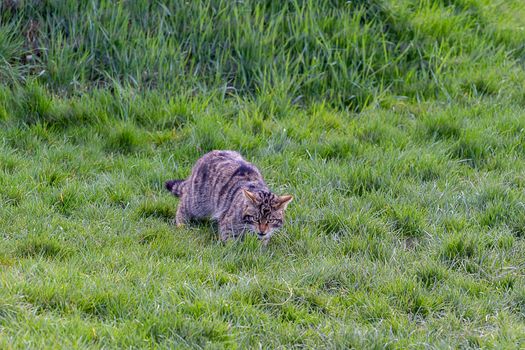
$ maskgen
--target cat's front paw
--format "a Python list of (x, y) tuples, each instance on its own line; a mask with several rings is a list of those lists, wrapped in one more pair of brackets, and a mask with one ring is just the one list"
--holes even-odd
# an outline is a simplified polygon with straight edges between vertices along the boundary
[(226, 243), (230, 237), (231, 236), (227, 233), (220, 233), (219, 238), (222, 243)]

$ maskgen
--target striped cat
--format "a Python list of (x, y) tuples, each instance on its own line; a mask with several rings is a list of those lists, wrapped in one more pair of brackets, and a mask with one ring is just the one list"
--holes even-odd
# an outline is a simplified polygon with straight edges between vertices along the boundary
[(165, 183), (165, 188), (180, 199), (176, 216), (176, 225), (181, 226), (193, 219), (211, 218), (217, 221), (221, 240), (225, 241), (231, 237), (236, 238), (248, 231), (256, 233), (261, 241), (266, 245), (274, 231), (283, 225), (284, 211), (293, 198), (291, 195), (278, 196), (270, 192), (257, 167), (243, 159), (239, 153), (232, 151), (213, 151), (206, 154), (197, 161), (189, 178), (185, 180), (170, 180)]

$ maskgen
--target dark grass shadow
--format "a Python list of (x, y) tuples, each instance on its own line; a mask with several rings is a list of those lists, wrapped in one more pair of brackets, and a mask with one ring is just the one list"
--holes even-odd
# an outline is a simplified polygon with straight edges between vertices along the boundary
[(15, 250), (15, 256), (23, 258), (36, 258), (40, 257), (53, 260), (62, 260), (66, 259), (74, 253), (73, 249), (51, 238), (33, 237), (25, 240), (18, 244)]
[(168, 223), (174, 223), (176, 214), (176, 207), (171, 203), (167, 201), (159, 202), (161, 201), (156, 201), (146, 200), (140, 204), (136, 211), (138, 217), (145, 218), (156, 218)]

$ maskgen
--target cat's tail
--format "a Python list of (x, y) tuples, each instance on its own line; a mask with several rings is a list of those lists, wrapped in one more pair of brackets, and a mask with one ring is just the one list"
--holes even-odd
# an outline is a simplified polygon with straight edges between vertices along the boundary
[(183, 193), (185, 185), (185, 180), (169, 180), (165, 182), (165, 188), (175, 196), (177, 197), (181, 197)]

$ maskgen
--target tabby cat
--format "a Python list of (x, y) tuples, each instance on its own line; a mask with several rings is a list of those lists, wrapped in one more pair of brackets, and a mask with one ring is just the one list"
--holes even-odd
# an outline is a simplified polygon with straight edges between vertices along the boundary
[(189, 178), (184, 180), (170, 180), (165, 183), (165, 188), (180, 199), (176, 215), (176, 226), (184, 225), (193, 219), (211, 218), (217, 221), (221, 240), (225, 241), (229, 238), (236, 238), (248, 231), (256, 233), (261, 241), (266, 245), (274, 231), (283, 225), (284, 211), (293, 198), (291, 195), (278, 196), (270, 192), (257, 167), (243, 159), (239, 153), (232, 151), (215, 151), (207, 153), (196, 162)]

